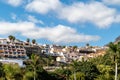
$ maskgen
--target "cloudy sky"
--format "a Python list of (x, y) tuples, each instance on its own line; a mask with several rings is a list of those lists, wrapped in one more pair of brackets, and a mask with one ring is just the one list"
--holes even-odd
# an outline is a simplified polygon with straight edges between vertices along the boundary
[(90, 45), (95, 45), (102, 46), (108, 43), (109, 42), (114, 41), (114, 39), (120, 35), (120, 0), (0, 0), (0, 38), (5, 38), (10, 35), (14, 35), (17, 38), (25, 41), (27, 37), (28, 38), (32, 39), (36, 39), (39, 44), (51, 44), (72, 45), (76, 45), (81, 46), (87, 44), (85, 43), (90, 43)]

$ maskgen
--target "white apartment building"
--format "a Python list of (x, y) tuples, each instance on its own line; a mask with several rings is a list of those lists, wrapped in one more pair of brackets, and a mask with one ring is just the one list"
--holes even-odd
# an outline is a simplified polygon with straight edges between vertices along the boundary
[(8, 39), (0, 39), (0, 57), (7, 58), (23, 58), (27, 57), (25, 47), (24, 49), (23, 42), (16, 41), (14, 42), (10, 42), (10, 40)]

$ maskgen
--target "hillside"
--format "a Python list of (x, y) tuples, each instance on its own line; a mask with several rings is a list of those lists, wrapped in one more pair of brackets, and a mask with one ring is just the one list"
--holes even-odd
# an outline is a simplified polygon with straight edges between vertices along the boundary
[(116, 43), (120, 42), (120, 36), (118, 36), (115, 40), (114, 44), (115, 43)]

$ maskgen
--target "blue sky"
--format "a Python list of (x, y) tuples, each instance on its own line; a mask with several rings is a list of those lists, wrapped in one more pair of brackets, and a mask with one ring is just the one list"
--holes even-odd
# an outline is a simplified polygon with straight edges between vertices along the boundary
[(0, 0), (0, 38), (5, 38), (10, 35), (14, 35), (17, 38), (24, 41), (28, 38), (32, 39), (36, 39), (39, 44), (50, 44), (71, 45), (75, 45), (82, 46), (88, 43), (93, 46), (102, 46), (110, 42), (116, 40), (114, 39), (120, 35), (119, 29), (120, 31), (120, 26), (119, 28), (120, 22), (120, 0), (110, 0), (112, 1), (106, 0)]

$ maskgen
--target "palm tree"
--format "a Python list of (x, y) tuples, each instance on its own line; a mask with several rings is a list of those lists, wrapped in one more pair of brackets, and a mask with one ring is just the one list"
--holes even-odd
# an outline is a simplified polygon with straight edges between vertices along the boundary
[(8, 37), (10, 41), (14, 41), (15, 39), (15, 37), (11, 35), (8, 36)]
[(35, 44), (36, 42), (35, 38), (34, 40), (33, 38), (32, 43)]
[(86, 46), (89, 47), (90, 45), (91, 44), (87, 43)]
[(30, 44), (30, 39), (28, 38), (27, 37), (26, 41), (29, 46)]
[(30, 39), (28, 37), (26, 41), (29, 43), (30, 41)]
[(117, 80), (117, 67), (118, 63), (117, 65), (117, 60), (119, 56), (120, 50), (120, 42), (116, 44), (115, 44), (111, 42), (110, 44), (109, 42), (109, 51), (113, 54), (114, 54), (113, 58), (115, 63), (115, 80)]
[(12, 38), (13, 42), (14, 42), (16, 38), (13, 36), (13, 40)]
[(10, 35), (8, 37), (10, 41), (14, 38), (12, 37), (14, 36)]
[(33, 67), (34, 73), (34, 80), (36, 80), (36, 71), (37, 61), (39, 60), (39, 56), (33, 54), (31, 57), (32, 62), (31, 66)]
[(37, 72), (38, 66), (40, 68), (41, 67), (40, 63), (40, 59), (39, 55), (32, 54), (31, 56), (30, 65), (29, 63), (28, 68), (30, 68), (33, 72), (34, 80), (36, 80)]

